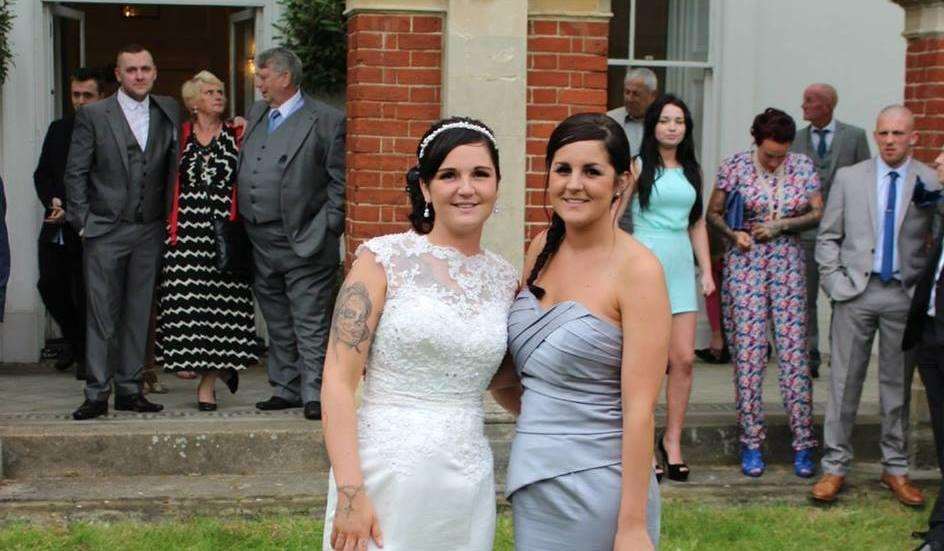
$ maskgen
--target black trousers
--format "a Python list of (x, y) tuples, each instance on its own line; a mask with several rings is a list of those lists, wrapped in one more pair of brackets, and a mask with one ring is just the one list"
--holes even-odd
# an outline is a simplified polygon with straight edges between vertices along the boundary
[(81, 247), (73, 248), (50, 242), (41, 241), (38, 245), (39, 277), (37, 287), (46, 308), (59, 327), (64, 337), (73, 348), (77, 358), (84, 358), (86, 315), (86, 301), (82, 253)]
[[(925, 329), (921, 341), (915, 351), (915, 360), (926, 391), (939, 469), (944, 477), (944, 347), (940, 343), (944, 340), (937, 337), (934, 320), (928, 319), (924, 325)], [(944, 523), (944, 479), (942, 477), (941, 487), (929, 520), (929, 525), (932, 529), (936, 526)]]

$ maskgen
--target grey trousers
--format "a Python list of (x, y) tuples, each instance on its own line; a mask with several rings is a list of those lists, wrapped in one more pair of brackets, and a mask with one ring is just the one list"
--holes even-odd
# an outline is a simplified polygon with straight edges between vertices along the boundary
[(83, 261), (87, 288), (86, 369), (87, 375), (85, 394), (87, 399), (103, 401), (108, 399), (114, 382), (117, 395), (126, 396), (140, 393), (151, 307), (164, 237), (164, 221), (143, 224), (120, 222), (107, 234), (85, 240)]
[(336, 239), (330, 239), (325, 245), (326, 249), (312, 258), (303, 258), (294, 253), (284, 233), (281, 220), (272, 223), (258, 224), (246, 223), (247, 232), (253, 245), (254, 273), (253, 289), (266, 323), (269, 339), (267, 370), (269, 381), (275, 395), (290, 401), (320, 402), (321, 382), (331, 314), (330, 310), (339, 262)]
[(851, 439), (876, 330), (879, 336), (879, 396), (881, 416), (880, 445), (884, 470), (891, 474), (902, 475), (908, 471), (907, 438), (910, 393), (904, 391), (910, 387), (911, 369), (906, 368), (905, 355), (900, 347), (911, 300), (897, 280), (885, 285), (873, 276), (862, 294), (851, 300), (834, 304), (831, 328), (831, 363), (829, 383), (829, 393), (824, 426), (824, 451), (821, 464), (824, 472), (845, 476), (853, 457)]
[(803, 238), (800, 242), (804, 252), (806, 269), (806, 275), (807, 325), (807, 341), (809, 356), (810, 369), (817, 369), (821, 363), (819, 348), (818, 313), (817, 305), (819, 293), (819, 276), (818, 265), (815, 260), (814, 254), (815, 246), (815, 239), (811, 240)]

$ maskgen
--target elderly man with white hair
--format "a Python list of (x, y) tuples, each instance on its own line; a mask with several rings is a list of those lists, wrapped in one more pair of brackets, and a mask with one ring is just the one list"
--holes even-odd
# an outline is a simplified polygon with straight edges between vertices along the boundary
[(643, 128), (644, 116), (647, 109), (658, 96), (658, 78), (652, 70), (643, 67), (628, 69), (624, 79), (624, 106), (608, 111), (607, 115), (614, 119), (623, 127), (630, 144), (631, 155), (635, 157), (638, 153), (643, 134)]
[[(807, 155), (813, 162), (820, 181), (824, 202), (828, 197), (829, 191), (838, 169), (856, 164), (871, 157), (866, 132), (861, 128), (838, 121), (833, 115), (838, 102), (838, 93), (834, 87), (825, 83), (813, 83), (804, 90), (802, 106), (803, 116), (810, 124), (799, 130), (790, 150)], [(808, 316), (807, 331), (809, 362), (812, 377), (818, 378), (820, 363), (817, 301), (819, 293), (819, 273), (814, 257), (817, 227), (801, 233), (801, 242), (805, 252), (807, 291), (807, 312)]]
[(332, 298), (339, 261), (339, 241), (345, 225), (345, 118), (341, 112), (301, 92), (302, 64), (296, 53), (278, 46), (256, 55), (255, 85), (263, 99), (252, 106), (247, 117), (247, 128), (240, 153), (238, 175), (238, 205), (254, 250), (254, 291), (267, 325), (269, 340), (267, 369), (273, 397), (255, 404), (260, 411), (303, 407), (306, 419), (321, 419), (320, 393)]

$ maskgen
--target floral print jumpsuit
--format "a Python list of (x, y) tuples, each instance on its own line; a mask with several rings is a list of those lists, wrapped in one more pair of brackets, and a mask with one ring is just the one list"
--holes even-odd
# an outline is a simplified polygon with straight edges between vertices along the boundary
[[(806, 290), (804, 253), (797, 234), (783, 233), (764, 243), (755, 242), (749, 251), (742, 251), (730, 243), (725, 255), (722, 288), (723, 320), (735, 371), (735, 393), (741, 445), (753, 449), (760, 448), (766, 436), (762, 397), (762, 384), (767, 361), (768, 337), (768, 320), (772, 320), (774, 340), (780, 368), (779, 387), (793, 436), (792, 448), (796, 451), (816, 447), (812, 424), (812, 389), (806, 345)], [(753, 225), (772, 219), (798, 216), (808, 211), (810, 195), (820, 190), (820, 184), (812, 162), (806, 155), (790, 153), (777, 170), (763, 178), (757, 174), (763, 171), (755, 166), (754, 151), (745, 151), (727, 159), (720, 165), (716, 186), (727, 193), (739, 192), (745, 201), (744, 222), (748, 233)]]

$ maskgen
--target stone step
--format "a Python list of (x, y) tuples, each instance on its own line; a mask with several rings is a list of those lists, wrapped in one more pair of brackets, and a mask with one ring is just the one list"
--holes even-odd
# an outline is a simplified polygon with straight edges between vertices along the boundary
[[(144, 476), (84, 478), (80, 477), (58, 477), (0, 481), (0, 523), (20, 521), (62, 524), (75, 521), (170, 520), (194, 517), (246, 517), (276, 515), (311, 515), (317, 518), (323, 517), (327, 487), (327, 475), (294, 474)], [(760, 478), (746, 478), (733, 466), (701, 466), (693, 469), (690, 481), (685, 483), (666, 481), (659, 487), (667, 507), (684, 506), (684, 502), (735, 504), (739, 503), (786, 502), (801, 506), (810, 505), (809, 489), (814, 480), (796, 478), (788, 467), (773, 466)], [(864, 494), (888, 494), (877, 482), (881, 469), (879, 464), (860, 464), (849, 474), (847, 487), (840, 496), (842, 500), (852, 500)], [(928, 489), (937, 487), (939, 479), (938, 471), (913, 471), (910, 476), (918, 485)], [(506, 505), (499, 483), (496, 489), (496, 498), (501, 506)]]
[[(88, 422), (42, 419), (0, 426), (0, 479), (22, 480), (39, 478), (78, 477), (219, 475), (300, 474), (322, 477), (329, 469), (320, 422), (305, 421), (297, 410), (272, 414), (245, 410), (227, 413), (180, 416), (128, 414), (113, 414), (106, 418)], [(738, 464), (737, 426), (729, 413), (695, 412), (689, 416), (682, 440), (686, 459), (693, 466)], [(499, 481), (503, 476), (515, 427), (507, 415), (489, 414), (486, 424), (486, 434), (492, 444)], [(792, 458), (789, 429), (782, 415), (769, 415), (766, 456), (770, 464), (789, 464)], [(875, 416), (860, 416), (854, 438), (857, 461), (872, 462), (879, 460), (879, 422)], [(922, 467), (935, 465), (933, 441), (929, 428), (919, 426), (912, 439), (916, 466)]]

